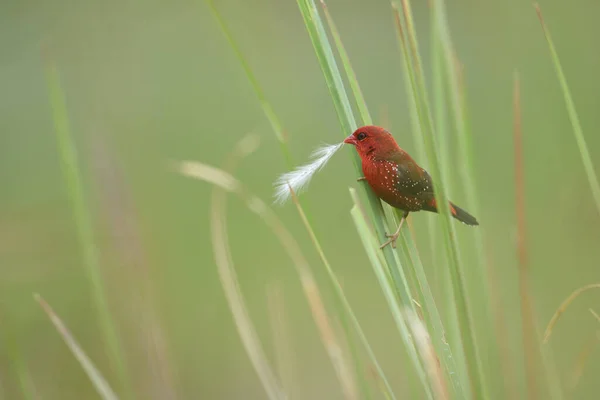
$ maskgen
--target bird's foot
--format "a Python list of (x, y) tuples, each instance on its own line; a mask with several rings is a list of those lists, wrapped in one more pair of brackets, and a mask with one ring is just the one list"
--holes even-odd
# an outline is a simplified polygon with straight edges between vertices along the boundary
[(399, 236), (399, 231), (394, 234), (391, 235), (386, 233), (386, 237), (387, 237), (390, 239), (388, 240), (380, 246), (380, 249), (384, 249), (387, 245), (391, 244), (393, 248), (396, 248), (396, 243), (397, 239)]
[(380, 246), (380, 249), (384, 249), (387, 245), (391, 244), (394, 249), (396, 248), (396, 242), (398, 237), (399, 237), (401, 229), (409, 213), (405, 211), (403, 216), (395, 233), (391, 235), (386, 233), (386, 237), (390, 239), (384, 243)]
[(358, 180), (356, 181), (362, 181), (366, 180), (366, 177), (360, 177), (356, 179)]

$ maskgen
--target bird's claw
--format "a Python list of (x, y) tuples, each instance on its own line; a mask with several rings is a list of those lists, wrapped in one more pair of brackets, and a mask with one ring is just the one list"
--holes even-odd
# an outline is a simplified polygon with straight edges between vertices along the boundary
[(399, 232), (395, 234), (393, 234), (391, 235), (386, 233), (386, 237), (387, 237), (390, 239), (384, 243), (380, 246), (380, 249), (384, 249), (387, 245), (391, 244), (394, 249), (396, 248), (396, 243), (397, 239), (399, 236)]
[(357, 182), (358, 182), (366, 180), (366, 177), (359, 177), (358, 179), (357, 177)]

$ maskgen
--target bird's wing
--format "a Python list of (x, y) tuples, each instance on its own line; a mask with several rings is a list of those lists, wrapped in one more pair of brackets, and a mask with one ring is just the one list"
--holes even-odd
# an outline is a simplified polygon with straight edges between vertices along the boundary
[(396, 187), (401, 194), (422, 199), (428, 199), (433, 198), (433, 186), (432, 179), (428, 172), (419, 166), (411, 159), (407, 159), (403, 157), (404, 159), (394, 160), (398, 166)]

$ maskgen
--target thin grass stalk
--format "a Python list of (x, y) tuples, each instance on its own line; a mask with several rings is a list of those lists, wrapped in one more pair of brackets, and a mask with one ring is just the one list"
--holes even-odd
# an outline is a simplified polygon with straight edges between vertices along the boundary
[[(407, 41), (406, 33), (401, 21), (401, 15), (397, 3), (391, 3), (392, 7), (397, 37), (404, 64), (403, 72), (405, 81), (406, 97), (408, 100), (410, 119), (414, 141), (419, 159), (426, 159), (425, 151), (421, 135), (421, 129), (417, 101), (410, 101), (413, 96), (413, 87), (416, 86), (414, 72), (411, 66), (412, 62), (412, 58)], [(438, 253), (436, 236), (437, 238), (439, 231), (436, 227), (435, 215), (427, 215), (428, 234), (430, 253), (432, 256), (433, 265), (441, 264), (438, 260), (437, 253)], [(405, 235), (406, 230), (403, 230), (402, 238), (409, 241), (413, 240), (411, 235)], [(428, 325), (431, 329), (431, 322), (427, 320), (429, 312), (424, 314)], [(453, 359), (448, 364), (448, 369), (452, 369)], [(446, 268), (442, 268), (442, 273), (447, 273)], [(427, 284), (427, 281), (421, 281), (421, 285)], [(401, 218), (396, 211), (396, 219)], [(452, 379), (453, 386), (457, 382)], [(455, 386), (455, 390), (463, 391)], [(437, 346), (440, 340), (436, 340)], [(424, 276), (423, 273), (418, 275)]]
[[(458, 183), (455, 178), (455, 174), (449, 172), (455, 169), (451, 162), (450, 139), (449, 117), (446, 103), (450, 96), (447, 88), (449, 79), (445, 70), (444, 55), (444, 45), (440, 36), (440, 27), (438, 21), (440, 12), (437, 4), (430, 5), (432, 77), (433, 116), (435, 134), (439, 144), (442, 179), (448, 186), (449, 196), (452, 188), (458, 187)], [(445, 311), (449, 325), (449, 331), (448, 340), (456, 347), (461, 348), (461, 327), (455, 322), (458, 321), (457, 310), (453, 298), (452, 288), (448, 285), (440, 285), (440, 296), (444, 299)], [(441, 282), (451, 282), (450, 271), (446, 267), (446, 263), (437, 258), (437, 266), (436, 271)], [(463, 377), (468, 373), (464, 358), (459, 361)], [(406, 15), (410, 12), (408, 2), (404, 2), (403, 8)], [(419, 59), (418, 53), (413, 50), (413, 57)], [(439, 230), (432, 235), (440, 234)]]
[[(213, 202), (211, 207), (213, 248), (221, 282), (237, 328), (244, 346), (269, 397), (275, 396), (288, 399), (288, 395), (277, 379), (269, 361), (264, 352), (259, 338), (245, 305), (246, 303), (240, 289), (229, 245), (229, 241), (226, 223), (226, 209), (227, 191), (215, 184), (212, 196)], [(233, 171), (239, 162), (257, 149), (259, 144), (259, 138), (253, 135), (247, 135), (237, 143), (235, 148), (228, 156), (224, 164), (225, 171)]]
[(112, 255), (119, 266), (113, 270), (105, 269), (106, 280), (112, 282), (114, 290), (119, 290), (124, 293), (121, 302), (129, 304), (127, 311), (122, 310), (134, 331), (129, 334), (136, 340), (138, 348), (132, 348), (132, 342), (128, 343), (128, 354), (135, 356), (144, 355), (146, 361), (144, 366), (136, 368), (132, 378), (139, 383), (136, 387), (136, 394), (140, 397), (154, 397), (166, 399), (173, 399), (177, 397), (175, 388), (179, 386), (175, 380), (176, 375), (166, 338), (165, 325), (158, 314), (156, 290), (149, 267), (151, 263), (143, 243), (143, 238), (132, 197), (117, 160), (101, 133), (96, 131), (91, 134), (85, 159), (90, 165), (90, 175), (96, 187), (95, 193), (100, 207), (98, 219), (109, 233), (112, 240), (110, 251), (106, 251), (106, 256)]
[(294, 381), (293, 376), (293, 368), (294, 354), (291, 347), (290, 341), (292, 336), (288, 327), (289, 323), (286, 317), (287, 313), (285, 306), (285, 298), (282, 283), (277, 281), (267, 286), (267, 294), (269, 314), (276, 360), (275, 362), (279, 373), (279, 378), (282, 384), (283, 389), (288, 395), (288, 399), (292, 400), (297, 392), (297, 386)]
[(230, 174), (220, 169), (199, 162), (186, 161), (177, 163), (175, 167), (178, 172), (185, 176), (205, 181), (237, 195), (245, 202), (250, 211), (258, 215), (273, 232), (292, 260), (318, 329), (323, 343), (334, 368), (336, 375), (344, 393), (344, 397), (348, 399), (357, 399), (357, 393), (354, 378), (347, 361), (347, 357), (344, 353), (333, 329), (327, 312), (324, 307), (320, 293), (308, 263), (294, 238), (276, 216), (262, 200), (251, 194)]
[(430, 108), (418, 50), (418, 45), (410, 5), (407, 0), (402, 0), (402, 12), (400, 21), (411, 45), (413, 63), (408, 65), (414, 70), (413, 96), (418, 106), (418, 111), (422, 136), (434, 180), (434, 189), (445, 233), (445, 242), (446, 250), (450, 264), (451, 279), (463, 347), (467, 364), (467, 368), (474, 398), (488, 398), (487, 390), (481, 364), (472, 317), (467, 299), (467, 293), (464, 281), (464, 273), (457, 241), (456, 230), (451, 220), (446, 186), (441, 170), (438, 146), (436, 144)]
[(265, 354), (259, 338), (245, 305), (246, 303), (240, 289), (229, 246), (225, 218), (225, 190), (221, 190), (216, 186), (212, 194), (211, 219), (212, 240), (213, 250), (220, 280), (239, 335), (250, 360), (269, 399), (274, 400), (286, 399), (287, 397), (276, 376)]
[[(457, 69), (458, 61), (456, 57), (446, 16), (445, 0), (434, 0), (433, 12), (436, 36), (433, 40), (437, 45), (437, 61), (443, 66), (438, 73), (446, 75), (446, 83), (449, 87), (448, 93), (453, 114), (457, 140), (461, 162), (459, 164), (459, 170), (462, 178), (461, 182), (465, 190), (467, 205), (474, 213), (478, 212), (477, 192), (473, 172), (475, 168), (473, 156), (471, 131), (468, 126), (468, 119), (466, 101), (466, 95), (463, 84), (461, 72)], [(482, 238), (478, 233), (477, 242), (479, 261), (484, 264), (484, 255)]]
[(117, 396), (101, 373), (86, 354), (57, 314), (54, 311), (46, 301), (39, 295), (35, 293), (34, 297), (46, 314), (63, 340), (90, 380), (100, 397), (105, 400), (118, 400)]
[(448, 119), (446, 103), (447, 94), (445, 89), (448, 84), (446, 74), (444, 68), (444, 54), (437, 21), (438, 12), (439, 6), (433, 5), (431, 12), (431, 27), (432, 31), (431, 36), (432, 80), (433, 114), (434, 128), (437, 136), (440, 150), (440, 161), (442, 168), (442, 172), (445, 181), (449, 183), (449, 192), (456, 184), (453, 176), (450, 172), (452, 169), (450, 158)]
[[(452, 111), (459, 157), (461, 161), (458, 165), (461, 181), (466, 197), (466, 205), (475, 215), (479, 215), (479, 210), (474, 172), (475, 171), (474, 154), (472, 147), (472, 136), (469, 125), (468, 111), (466, 99), (466, 93), (462, 72), (459, 68), (459, 62), (456, 56), (446, 15), (446, 5), (444, 0), (435, 0), (432, 9), (434, 36), (432, 40), (437, 43), (438, 61), (442, 63), (444, 71), (438, 71), (445, 75), (448, 88), (449, 101)], [(494, 338), (496, 334), (493, 328), (493, 309), (488, 295), (489, 289), (485, 258), (485, 254), (482, 229), (476, 229), (471, 232), (475, 244), (477, 267), (471, 268), (472, 282), (477, 282), (477, 292), (484, 301), (478, 309), (480, 317), (484, 319), (482, 326), (486, 337)], [(499, 355), (495, 350), (491, 356), (492, 359), (499, 359)], [(444, 168), (449, 168), (448, 159)]]
[(405, 319), (419, 350), (419, 353), (427, 370), (434, 394), (436, 400), (446, 400), (450, 398), (442, 369), (440, 365), (438, 356), (431, 341), (429, 333), (424, 325), (417, 315), (408, 309), (404, 314)]
[[(14, 375), (14, 379), (18, 384), (22, 398), (26, 400), (33, 400), (38, 398), (32, 384), (31, 374), (27, 365), (27, 361), (23, 353), (19, 339), (16, 334), (16, 327), (19, 325), (9, 315), (3, 311), (0, 317), (0, 321), (2, 321), (3, 330), (2, 345), (0, 349), (5, 356), (6, 361), (12, 366), (11, 371)], [(0, 399), (3, 399), (3, 389), (0, 381)], [(6, 380), (10, 379), (7, 375)]]
[(515, 183), (517, 226), (517, 252), (519, 280), (522, 332), (526, 377), (527, 399), (536, 399), (539, 395), (536, 379), (536, 356), (535, 352), (536, 344), (533, 323), (533, 316), (530, 293), (527, 246), (526, 226), (524, 161), (522, 139), (521, 111), (519, 77), (515, 74), (513, 91), (514, 133), (515, 163)]
[(215, 5), (213, 0), (205, 0), (210, 11), (217, 22), (245, 73), (247, 78), (255, 93), (263, 111), (273, 130), (280, 144), (280, 147), (287, 165), (290, 169), (293, 165), (291, 153), (287, 144), (287, 137), (284, 131), (283, 126), (269, 101), (267, 99), (262, 88), (259, 83), (255, 75), (230, 31), (221, 15)]
[(371, 347), (358, 319), (354, 313), (350, 304), (337, 277), (330, 264), (315, 234), (310, 225), (301, 205), (298, 200), (297, 196), (292, 192), (292, 198), (297, 208), (298, 212), (321, 259), (332, 283), (333, 288), (337, 296), (337, 300), (341, 303), (340, 305), (348, 315), (362, 343), (365, 348), (370, 359), (386, 390), (390, 395), (392, 399), (396, 399), (391, 386)]
[(398, 303), (393, 288), (389, 281), (385, 268), (377, 254), (377, 243), (370, 229), (366, 217), (361, 211), (357, 204), (358, 198), (355, 191), (351, 191), (352, 196), (356, 203), (350, 212), (366, 252), (386, 299), (397, 328), (400, 334), (406, 342), (410, 343), (414, 346), (409, 353), (417, 374), (423, 386), (426, 397), (433, 400), (433, 394), (431, 390), (431, 384), (428, 380), (423, 366), (416, 351), (416, 347), (410, 335), (410, 332), (402, 315), (402, 309)]
[(348, 78), (348, 82), (352, 91), (362, 120), (364, 125), (372, 125), (372, 119), (368, 109), (355, 72), (351, 64), (350, 59), (341, 39), (339, 32), (324, 0), (320, 0), (325, 17), (333, 38), (345, 72)]
[[(490, 289), (489, 295), (492, 308), (494, 311), (494, 327), (496, 334), (498, 348), (499, 362), (503, 384), (504, 392), (499, 395), (499, 398), (506, 398), (515, 399), (519, 397), (518, 393), (517, 372), (514, 367), (513, 354), (514, 349), (511, 348), (510, 340), (508, 332), (510, 327), (507, 324), (500, 288), (493, 283), (498, 282), (497, 274), (492, 261), (494, 259), (489, 252), (486, 258), (488, 272), (487, 276), (489, 280), (488, 285)], [(489, 251), (490, 247), (486, 247)]]
[[(330, 92), (342, 130), (343, 134), (347, 134), (353, 131), (357, 127), (349, 100), (345, 91), (342, 79), (334, 56), (330, 46), (319, 15), (313, 0), (297, 0), (298, 5), (318, 60), (325, 78), (326, 83)], [(360, 174), (360, 165), (358, 156), (354, 156), (354, 161), (358, 171)]]
[[(405, 83), (406, 98), (410, 100), (413, 95), (412, 85), (414, 85), (414, 70), (410, 67), (411, 63), (411, 58), (407, 41), (406, 34), (402, 25), (400, 13), (397, 3), (393, 2), (391, 4), (393, 12), (394, 20), (398, 42), (401, 53), (405, 55), (402, 59), (405, 65), (403, 71)], [(416, 153), (419, 159), (426, 160), (426, 155), (424, 145), (419, 133), (421, 129), (417, 105), (415, 101), (408, 101), (411, 128), (414, 144), (416, 148)], [(437, 258), (437, 238), (439, 230), (436, 227), (434, 215), (427, 215), (427, 224), (429, 235), (428, 235), (430, 251), (434, 265), (438, 265)]]
[(572, 395), (573, 395), (580, 381), (586, 366), (590, 357), (598, 346), (599, 338), (597, 332), (594, 332), (593, 336), (584, 343), (582, 347), (575, 360), (573, 370), (571, 374), (569, 385), (569, 389)]
[(561, 304), (558, 309), (554, 313), (545, 330), (543, 339), (543, 343), (547, 344), (553, 331), (555, 326), (559, 319), (566, 310), (575, 299), (585, 292), (594, 289), (600, 289), (600, 283), (592, 283), (579, 288), (572, 292)]
[[(564, 389), (561, 382), (561, 375), (558, 370), (553, 353), (549, 346), (538, 347), (541, 355), (541, 362), (545, 376), (546, 388), (552, 400), (564, 400), (565, 396)], [(541, 332), (537, 323), (534, 322), (535, 334), (537, 338), (541, 337)]]
[[(442, 168), (442, 172), (452, 171), (450, 164), (450, 148), (448, 144), (447, 119), (447, 108), (445, 102), (445, 76), (443, 73), (443, 61), (441, 58), (441, 43), (437, 34), (438, 27), (435, 21), (435, 9), (430, 11), (431, 17), (431, 44), (432, 78), (433, 83), (432, 88), (434, 102), (433, 107), (433, 115), (435, 128), (439, 138), (440, 143)], [(436, 215), (428, 215), (428, 227), (432, 261), (434, 282), (449, 282), (449, 272), (438, 255), (439, 230), (435, 222)], [(438, 284), (438, 290), (442, 298), (451, 300), (445, 302), (448, 314), (451, 321), (457, 319), (451, 316), (456, 313), (452, 304), (451, 293), (447, 285)], [(425, 150), (418, 130), (413, 130), (414, 142), (418, 143), (420, 151), (419, 158), (425, 161), (426, 157)], [(446, 178), (452, 187), (456, 185), (453, 179), (453, 174), (446, 173)], [(411, 89), (409, 84), (405, 85), (407, 93), (407, 98), (411, 98)], [(403, 29), (397, 17), (399, 30)], [(415, 107), (415, 113), (414, 118), (418, 118)], [(408, 57), (404, 58), (408, 61)]]
[[(16, 366), (20, 369), (17, 373), (19, 385), (24, 399), (29, 400), (36, 400), (40, 398), (37, 392), (29, 369), (25, 363), (21, 359), (20, 362), (21, 365)], [(1, 385), (0, 386), (0, 398), (4, 398), (2, 396)]]
[(592, 315), (596, 320), (600, 322), (600, 315), (595, 311), (593, 310), (595, 309), (589, 308), (589, 310)]
[(423, 293), (424, 305), (426, 311), (425, 320), (432, 326), (428, 328), (433, 334), (435, 351), (442, 356), (443, 364), (446, 376), (450, 383), (454, 397), (459, 398), (465, 398), (465, 393), (460, 378), (460, 370), (454, 355), (452, 349), (447, 340), (443, 323), (432, 292), (430, 287), (427, 283), (427, 278), (414, 240), (407, 240), (405, 235), (403, 235), (402, 245), (402, 249), (416, 266), (414, 269), (417, 274), (417, 279)]
[(536, 2), (535, 8), (547, 41), (557, 76), (564, 98), (567, 110), (569, 116), (584, 168), (597, 210), (600, 214), (600, 186), (594, 165), (592, 161), (575, 105), (556, 49), (548, 28), (543, 17), (540, 6)]
[(131, 399), (133, 396), (120, 342), (110, 311), (105, 292), (92, 220), (92, 215), (89, 209), (85, 193), (83, 178), (80, 169), (77, 150), (71, 132), (65, 96), (62, 88), (58, 69), (51, 59), (45, 58), (45, 69), (48, 91), (61, 165), (72, 210), (77, 236), (82, 253), (83, 263), (91, 288), (92, 296), (99, 314), (99, 320), (100, 328), (108, 346), (108, 353), (111, 361), (114, 366), (125, 396)]

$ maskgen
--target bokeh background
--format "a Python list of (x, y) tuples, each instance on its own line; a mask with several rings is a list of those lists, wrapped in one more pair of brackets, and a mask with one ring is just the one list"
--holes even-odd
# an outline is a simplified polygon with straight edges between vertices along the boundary
[[(273, 180), (286, 169), (280, 148), (242, 69), (203, 1), (162, 1), (46, 2), (4, 0), (0, 6), (0, 334), (0, 398), (23, 399), (22, 387), (40, 399), (97, 398), (92, 386), (31, 294), (40, 293), (54, 308), (110, 382), (118, 382), (104, 345), (60, 164), (40, 49), (44, 45), (60, 72), (95, 229), (108, 298), (117, 325), (134, 388), (142, 398), (262, 399), (265, 395), (242, 346), (220, 285), (212, 252), (209, 224), (210, 185), (178, 176), (167, 167), (170, 160), (197, 160), (218, 166), (241, 138), (252, 132), (262, 139), (258, 151), (244, 160), (236, 175), (259, 197), (270, 200)], [(540, 25), (530, 2), (453, 0), (448, 5), (450, 27), (464, 69), (472, 120), (481, 227), (506, 323), (505, 330), (516, 388), (524, 385), (517, 278), (512, 123), (512, 82), (515, 68), (521, 76), (526, 164), (528, 243), (532, 291), (539, 323), (543, 328), (560, 302), (574, 289), (600, 279), (600, 218), (593, 202)], [(303, 163), (316, 145), (340, 141), (349, 132), (342, 132), (295, 1), (270, 0), (215, 2), (283, 123), (296, 163)], [(341, 399), (341, 393), (290, 262), (269, 230), (234, 197), (228, 207), (229, 235), (241, 287), (268, 354), (274, 359), (272, 326), (269, 315), (269, 293), (282, 293), (296, 399)], [(315, 228), (357, 314), (398, 393), (405, 393), (399, 339), (351, 220), (348, 187), (357, 185), (347, 148), (337, 154), (304, 194)], [(390, 4), (385, 0), (353, 1), (331, 0), (327, 3), (336, 21), (377, 124), (386, 124), (404, 149), (415, 152)], [(547, 0), (540, 2), (565, 68), (594, 163), (600, 166), (600, 106), (598, 1), (587, 0)], [(587, 293), (562, 317), (551, 341), (561, 378), (568, 388), (582, 346), (594, 338), (599, 327), (587, 308), (600, 310), (598, 293)], [(302, 246), (320, 282), (325, 282), (325, 273), (292, 204), (275, 209)], [(599, 390), (600, 354), (592, 352), (572, 398), (595, 398)], [(427, 1), (414, 1), (413, 5), (425, 66), (429, 65), (429, 22)], [(427, 253), (426, 219), (418, 213), (411, 219), (434, 286), (437, 267)], [(458, 187), (451, 192), (458, 205), (466, 199)], [(456, 226), (464, 240), (465, 226)]]

